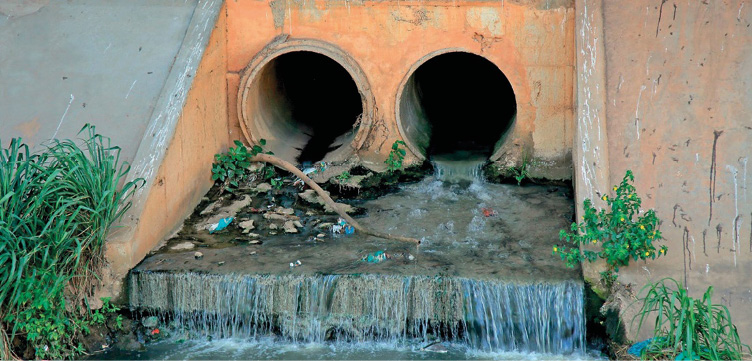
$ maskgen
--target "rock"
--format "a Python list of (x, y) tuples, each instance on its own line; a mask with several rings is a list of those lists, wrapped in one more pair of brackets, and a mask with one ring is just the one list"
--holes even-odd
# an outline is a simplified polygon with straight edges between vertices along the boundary
[(272, 187), (269, 183), (261, 183), (254, 188), (254, 190), (260, 193), (264, 193), (269, 191), (273, 188)]
[(316, 213), (312, 211), (307, 211), (305, 214), (308, 216), (314, 216)]
[(329, 222), (324, 222), (317, 225), (317, 228), (322, 229), (330, 229), (333, 225), (333, 223)]
[(253, 162), (246, 168), (250, 173), (256, 172), (260, 170), (264, 167), (264, 163), (258, 162)]
[(198, 251), (194, 253), (194, 258), (197, 259), (202, 259), (203, 257), (203, 253)]
[(325, 234), (324, 233), (320, 233), (315, 237), (320, 238), (324, 238), (325, 236)]
[(275, 210), (275, 213), (286, 215), (293, 215), (295, 211), (291, 208), (287, 208), (279, 207)]
[(285, 233), (298, 233), (298, 229), (295, 226), (293, 221), (286, 221), (283, 226)]
[(421, 350), (426, 351), (440, 353), (446, 353), (448, 352), (447, 348), (440, 343), (435, 343), (424, 348)]
[(155, 328), (158, 324), (158, 318), (155, 316), (149, 316), (151, 317), (147, 317), (143, 318), (141, 322), (144, 327), (149, 328)]
[(295, 226), (295, 227), (299, 228), (303, 228), (303, 224), (299, 221), (298, 220), (294, 220), (293, 223)]
[(315, 204), (319, 204), (319, 205), (323, 204), (323, 201), (321, 200), (313, 189), (308, 189), (303, 192), (299, 193), (298, 196), (305, 201), (309, 203)]
[(408, 254), (408, 260), (412, 261), (416, 259), (415, 258), (412, 254)]
[(631, 321), (638, 315), (639, 307), (629, 307), (637, 299), (631, 290), (631, 287), (626, 286), (619, 282), (615, 282), (612, 286), (608, 297), (599, 312), (605, 317), (605, 324), (606, 332), (611, 340), (624, 344), (634, 343), (640, 339), (637, 333), (638, 324)]
[(253, 220), (246, 220), (238, 223), (238, 226), (243, 229), (242, 233), (247, 233), (251, 230), (255, 229), (254, 222)]
[(255, 233), (248, 233), (248, 237), (251, 238), (259, 238), (260, 236), (259, 234)]
[(225, 262), (224, 261), (220, 261), (219, 263), (218, 261), (218, 266), (221, 266), (225, 264)]
[(194, 248), (195, 248), (195, 244), (194, 244), (191, 242), (184, 242), (180, 243), (169, 248), (172, 250), (180, 251), (185, 250), (190, 250)]
[(220, 202), (219, 200), (210, 204), (200, 212), (200, 215), (204, 215), (212, 213), (215, 209), (219, 207)]
[(263, 243), (259, 240), (252, 240), (248, 243), (253, 244), (260, 244)]
[(266, 213), (262, 216), (266, 219), (271, 220), (277, 220), (286, 221), (289, 217), (286, 216), (281, 214), (273, 213)]
[(270, 223), (268, 227), (270, 230), (274, 230), (278, 229), (278, 226), (276, 224), (272, 223), (271, 224)]

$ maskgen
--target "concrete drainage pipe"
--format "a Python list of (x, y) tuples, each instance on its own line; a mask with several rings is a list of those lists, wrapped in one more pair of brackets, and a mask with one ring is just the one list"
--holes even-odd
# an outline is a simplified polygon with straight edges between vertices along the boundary
[(266, 149), (283, 159), (295, 163), (344, 160), (361, 146), (372, 119), (374, 106), (369, 84), (363, 73), (354, 61), (341, 50), (329, 44), (313, 40), (297, 40), (268, 46), (252, 61), (243, 73), (238, 104), (241, 126), (246, 137), (252, 143), (257, 144), (260, 139), (267, 139)]
[(400, 132), (407, 145), (416, 155), (426, 158), (451, 154), (464, 153), (474, 156), (490, 157), (499, 146), (504, 135), (515, 118), (517, 108), (514, 92), (509, 81), (497, 66), (481, 56), (459, 51), (444, 52), (430, 54), (414, 65), (403, 81), (396, 99), (396, 117)]

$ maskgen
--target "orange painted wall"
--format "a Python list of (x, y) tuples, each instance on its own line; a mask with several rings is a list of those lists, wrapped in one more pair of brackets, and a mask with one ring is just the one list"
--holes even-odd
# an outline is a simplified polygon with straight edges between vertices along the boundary
[(286, 34), (293, 39), (313, 38), (330, 43), (344, 50), (358, 63), (367, 76), (378, 110), (364, 146), (358, 153), (363, 162), (381, 163), (393, 141), (400, 138), (395, 118), (395, 102), (399, 86), (411, 67), (427, 54), (447, 48), (455, 48), (483, 56), (498, 66), (507, 77), (515, 90), (518, 106), (517, 120), (503, 148), (501, 162), (512, 162), (519, 158), (523, 147), (534, 150), (534, 154), (561, 179), (571, 179), (571, 150), (573, 134), (574, 10), (572, 1), (358, 1), (227, 1), (227, 76), (230, 138), (242, 139), (236, 105), (241, 73), (255, 55), (277, 35)]
[(223, 8), (215, 26), (193, 82), (173, 137), (148, 196), (142, 213), (136, 223), (136, 229), (131, 239), (123, 240), (114, 239), (108, 242), (107, 257), (110, 264), (112, 283), (105, 282), (105, 293), (118, 294), (121, 288), (120, 282), (130, 268), (134, 266), (160, 242), (175, 231), (213, 184), (211, 177), (211, 167), (215, 153), (225, 150), (229, 144), (227, 123), (226, 68), (226, 13)]

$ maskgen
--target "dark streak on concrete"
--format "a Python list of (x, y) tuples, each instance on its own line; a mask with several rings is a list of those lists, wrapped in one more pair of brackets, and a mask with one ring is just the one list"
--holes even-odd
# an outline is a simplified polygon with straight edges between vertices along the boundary
[(656, 37), (658, 36), (660, 24), (662, 16), (662, 12), (663, 6), (668, 0), (662, 0), (661, 3), (659, 12), (659, 16), (656, 29)]
[(717, 253), (720, 253), (720, 249), (722, 232), (722, 224), (718, 223), (716, 227), (718, 241), (717, 246)]
[(689, 232), (687, 227), (684, 227), (683, 235), (682, 236), (683, 250), (684, 272), (684, 283), (686, 287), (689, 287), (688, 282), (687, 261), (689, 258), (689, 269), (691, 270), (692, 265), (691, 264), (691, 252), (688, 247), (689, 239)]
[(677, 7), (675, 3), (673, 3), (673, 9), (674, 7), (673, 15), (673, 19), (671, 20), (675, 20), (676, 19), (676, 15)]
[(717, 175), (717, 166), (716, 162), (717, 152), (717, 142), (723, 131), (714, 130), (714, 138), (712, 150), (711, 163), (709, 178), (709, 214), (708, 225), (710, 225), (712, 218), (713, 204), (715, 196), (715, 186)]
[(739, 233), (739, 222), (741, 218), (741, 215), (737, 215), (737, 216), (734, 220), (733, 229), (732, 248), (735, 252), (736, 251), (737, 245), (737, 243), (741, 243), (739, 241), (740, 236)]
[(679, 204), (675, 204), (675, 206), (673, 208), (673, 212), (672, 223), (674, 227), (676, 227), (678, 226), (675, 221), (676, 219), (676, 215), (677, 209), (681, 208), (680, 207)]
[[(706, 255), (704, 256), (708, 256), (706, 250), (706, 241), (707, 229), (704, 229), (702, 233), (703, 239), (702, 237), (703, 243), (703, 253)], [(752, 241), (751, 242), (751, 250), (752, 248)], [(752, 237), (750, 238), (752, 239)]]
[(656, 154), (654, 151), (652, 154), (652, 162), (653, 166), (655, 164)]

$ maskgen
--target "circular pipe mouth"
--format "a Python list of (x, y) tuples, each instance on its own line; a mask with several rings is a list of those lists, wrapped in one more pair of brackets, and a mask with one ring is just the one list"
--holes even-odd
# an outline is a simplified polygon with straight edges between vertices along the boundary
[(262, 139), (266, 140), (265, 150), (271, 151), (277, 156), (288, 161), (302, 164), (324, 160), (330, 161), (345, 160), (361, 146), (364, 135), (358, 131), (366, 127), (372, 115), (372, 98), (367, 82), (358, 67), (343, 53), (332, 51), (333, 46), (323, 50), (315, 46), (286, 44), (280, 48), (249, 65), (242, 79), (238, 105), (241, 118), (241, 127), (250, 142), (256, 144)]
[(460, 51), (450, 51), (429, 55), (416, 64), (403, 82), (396, 100), (396, 118), (401, 135), (410, 149), (418, 156), (430, 159), (449, 156), (454, 159), (458, 155), (469, 158), (481, 156), (487, 159), (500, 147), (506, 133), (515, 119), (517, 108), (515, 95), (510, 82), (497, 66), (482, 56)]

